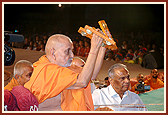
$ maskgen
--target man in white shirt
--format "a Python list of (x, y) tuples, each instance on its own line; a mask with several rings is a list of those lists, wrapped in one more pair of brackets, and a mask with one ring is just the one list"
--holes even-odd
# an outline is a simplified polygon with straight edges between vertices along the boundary
[(147, 111), (147, 109), (138, 95), (134, 93), (129, 91), (128, 89), (130, 85), (129, 71), (128, 70), (126, 66), (120, 63), (117, 63), (110, 67), (110, 68), (108, 71), (109, 80), (110, 84), (107, 88), (102, 88), (101, 90), (97, 89), (92, 93), (93, 102), (95, 107), (94, 109), (96, 110), (97, 108), (108, 107), (113, 110), (116, 111)]

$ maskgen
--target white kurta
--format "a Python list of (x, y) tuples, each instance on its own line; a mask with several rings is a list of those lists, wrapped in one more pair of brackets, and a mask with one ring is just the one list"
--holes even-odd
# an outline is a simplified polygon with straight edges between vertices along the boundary
[(115, 111), (147, 111), (147, 109), (142, 101), (138, 95), (134, 93), (129, 91), (129, 90), (125, 92), (122, 99), (120, 97), (115, 91), (111, 85), (109, 85), (109, 86), (105, 88), (93, 90), (95, 91), (92, 94), (92, 96), (94, 105), (94, 109), (97, 109), (99, 107), (105, 107), (105, 106), (110, 108)]

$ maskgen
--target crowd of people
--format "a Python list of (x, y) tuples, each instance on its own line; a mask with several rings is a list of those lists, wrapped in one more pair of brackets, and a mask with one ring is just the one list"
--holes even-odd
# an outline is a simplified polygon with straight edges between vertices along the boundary
[[(133, 33), (129, 34), (127, 32), (126, 37), (123, 38), (123, 36), (119, 34), (115, 35), (120, 38), (114, 38), (118, 48), (117, 50), (113, 50), (107, 49), (104, 58), (104, 60), (115, 61), (123, 63), (121, 62), (123, 62), (135, 64), (139, 64), (143, 67), (150, 69), (158, 68), (159, 69), (164, 67), (164, 41), (160, 40), (155, 40), (148, 35), (144, 34), (140, 34), (134, 35)], [(12, 44), (10, 45), (13, 47), (19, 47), (28, 50), (32, 50), (45, 52), (45, 46), (48, 39), (48, 35), (41, 35), (41, 36), (37, 34), (38, 35), (34, 35), (34, 37), (25, 37), (25, 39), (21, 46), (18, 46), (16, 45), (20, 43)], [(72, 38), (73, 46), (73, 52), (75, 56), (88, 57), (88, 56), (90, 49), (91, 44), (90, 41), (92, 41), (88, 38), (80, 36), (78, 36)], [(150, 37), (146, 39), (146, 36)], [(145, 38), (146, 40), (146, 41), (144, 40)], [(160, 38), (155, 38), (158, 39)]]
[[(9, 95), (15, 97), (16, 91), (12, 92), (11, 90), (20, 89), (16, 87), (22, 85), (23, 90), (28, 89), (28, 93), (34, 94), (25, 101), (31, 101), (31, 105), (27, 105), (29, 110), (31, 109), (31, 106), (38, 107), (38, 110), (43, 111), (91, 111), (95, 110), (100, 111), (100, 110), (117, 111), (147, 111), (147, 109), (142, 101), (135, 91), (130, 91), (132, 86), (129, 72), (126, 66), (121, 62), (142, 64), (140, 66), (144, 66), (149, 69), (152, 69), (151, 73), (151, 77), (145, 81), (146, 86), (150, 85), (150, 90), (159, 88), (164, 87), (164, 83), (158, 77), (158, 73), (157, 68), (161, 68), (164, 66), (160, 63), (158, 64), (155, 58), (156, 54), (151, 54), (154, 53), (161, 54), (162, 58), (164, 55), (163, 50), (158, 51), (156, 48), (151, 49), (142, 43), (136, 45), (134, 44), (129, 47), (128, 41), (124, 40), (122, 44), (118, 44), (118, 50), (113, 51), (106, 48), (102, 46), (103, 39), (94, 33), (91, 40), (85, 37), (77, 38), (71, 40), (68, 36), (60, 34), (55, 34), (49, 37), (45, 36), (41, 38), (38, 36), (35, 37), (35, 41), (30, 41), (32, 40), (26, 37), (22, 48), (28, 50), (45, 51), (45, 55), (39, 58), (40, 59), (33, 64), (33, 68), (23, 64), (17, 67), (19, 61), (14, 68), (14, 78), (4, 88), (7, 93), (7, 98), (5, 98), (4, 103), (5, 110), (10, 110), (12, 105), (9, 99)], [(112, 60), (120, 62), (111, 66), (108, 71), (108, 77), (105, 78), (105, 83), (102, 88), (97, 88), (92, 80), (95, 80), (99, 72), (101, 67), (104, 60)], [(87, 62), (82, 61), (80, 65), (78, 65), (73, 61), (75, 60), (74, 55), (80, 57), (87, 57)], [(17, 107), (21, 104), (14, 98), (16, 102), (13, 104), (12, 111), (21, 110), (20, 108), (15, 108), (16, 104)], [(108, 106), (113, 104), (117, 105), (124, 104), (129, 105), (134, 104), (134, 107), (130, 106), (126, 107), (117, 106)], [(146, 65), (147, 61), (152, 59), (155, 61), (155, 65)], [(17, 73), (17, 69), (23, 69), (22, 73)], [(116, 43), (119, 43), (117, 39), (115, 39)], [(134, 89), (137, 89), (137, 85), (135, 85)], [(139, 84), (139, 78), (136, 84)], [(29, 98), (32, 98), (36, 101), (33, 101)]]

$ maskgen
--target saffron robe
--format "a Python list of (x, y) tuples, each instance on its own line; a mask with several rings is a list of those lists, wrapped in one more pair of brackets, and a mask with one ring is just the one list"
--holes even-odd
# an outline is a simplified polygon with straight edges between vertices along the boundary
[(86, 103), (85, 95), (87, 95), (84, 92), (84, 88), (78, 89), (72, 89), (74, 90), (66, 89), (69, 87), (73, 85), (76, 81), (79, 73), (77, 73), (65, 67), (62, 67), (55, 64), (50, 63), (44, 54), (39, 60), (33, 64), (34, 68), (34, 70), (32, 75), (30, 79), (24, 86), (30, 90), (35, 96), (39, 102), (40, 103), (41, 103), (47, 99), (50, 98), (54, 97), (61, 93), (61, 109), (67, 111), (67, 110), (74, 111), (85, 111), (87, 110)]
[(155, 89), (153, 90), (164, 87), (164, 85), (163, 81), (162, 81), (158, 78), (157, 77), (157, 82), (155, 84), (152, 80), (152, 78), (150, 78), (144, 81), (146, 83), (144, 84), (150, 85), (151, 89)]
[(19, 85), (16, 79), (13, 77), (9, 83), (4, 87), (4, 90), (7, 89), (10, 91), (12, 90), (12, 88)]
[[(70, 111), (78, 111), (76, 110), (81, 111), (94, 111), (94, 107), (92, 98), (91, 93), (91, 88), (90, 81), (87, 86), (87, 87), (79, 89), (67, 89), (64, 91), (65, 92), (61, 94), (61, 97), (62, 101), (61, 99), (62, 104), (61, 106), (63, 110)], [(82, 67), (76, 66), (77, 65), (73, 65), (69, 67), (68, 68), (75, 72), (80, 73), (82, 71)], [(66, 98), (67, 102), (65, 102), (64, 98), (65, 100)], [(65, 103), (63, 103), (64, 101)], [(83, 106), (84, 105), (86, 106)]]

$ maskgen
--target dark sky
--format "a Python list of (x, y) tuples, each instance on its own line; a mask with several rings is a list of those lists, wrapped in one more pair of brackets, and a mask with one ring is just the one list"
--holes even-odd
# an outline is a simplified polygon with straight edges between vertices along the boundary
[(163, 32), (164, 30), (164, 5), (162, 4), (69, 4), (63, 5), (60, 9), (57, 4), (18, 4), (5, 4), (4, 7), (4, 21), (5, 29), (9, 29), (10, 26), (13, 26), (15, 29), (19, 24), (20, 30), (21, 30), (25, 32), (26, 30), (31, 32), (32, 31), (40, 32), (43, 31), (47, 32), (50, 31), (59, 31), (59, 30), (63, 31), (67, 31), (70, 33), (76, 33), (79, 27), (88, 24), (92, 26), (99, 27), (97, 23), (99, 20), (104, 19), (108, 25), (110, 30), (113, 30), (113, 32), (123, 32), (127, 30), (134, 31), (150, 31)]

